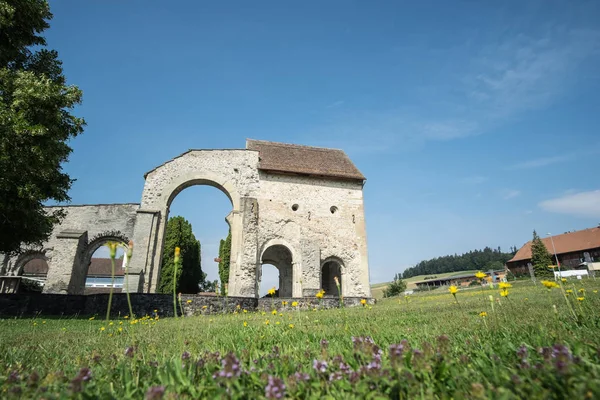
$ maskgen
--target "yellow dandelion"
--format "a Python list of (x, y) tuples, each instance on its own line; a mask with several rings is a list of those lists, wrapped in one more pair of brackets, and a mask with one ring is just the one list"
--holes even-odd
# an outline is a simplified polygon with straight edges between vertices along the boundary
[(593, 293), (597, 294), (598, 292), (598, 290), (593, 290)]
[(186, 302), (187, 304), (191, 304), (192, 302), (192, 300), (187, 300)]
[(512, 285), (510, 283), (504, 282), (500, 282), (499, 284), (499, 288), (501, 289), (505, 289), (512, 288)]
[(35, 322), (34, 321), (33, 326), (37, 326), (37, 322)]
[(122, 332), (123, 330), (122, 326), (121, 328), (120, 326), (118, 329), (119, 332)]
[(110, 323), (109, 321), (109, 326), (111, 326), (115, 324), (111, 321)]
[(458, 287), (453, 285), (448, 288), (448, 289), (451, 294), (454, 295), (458, 292)]
[(280, 325), (280, 321), (276, 321), (276, 325)]
[(586, 291), (584, 290), (586, 289), (582, 288), (578, 290), (580, 293), (584, 293)]
[(566, 281), (567, 283), (567, 279), (565, 278), (561, 278), (561, 282), (565, 283)]
[(293, 301), (292, 303), (292, 307), (297, 307), (298, 306), (298, 302), (297, 301)]
[(289, 328), (292, 329), (294, 328), (294, 324), (289, 324)]
[(101, 327), (100, 330), (101, 331), (105, 331), (105, 327)]
[(315, 296), (317, 297), (315, 298), (322, 299), (324, 295), (324, 291), (322, 290), (318, 292), (317, 292)]
[(159, 312), (158, 311), (156, 308), (154, 311), (153, 309), (154, 313), (155, 313)]
[(572, 294), (573, 292), (573, 290), (571, 289), (567, 289), (566, 292), (568, 294)]
[(550, 289), (559, 287), (559, 285), (554, 281), (542, 280), (541, 282), (546, 288)]
[(207, 309), (207, 306), (205, 305), (201, 307), (203, 308), (201, 309)]
[(508, 297), (509, 293), (507, 289), (505, 289), (501, 291), (500, 294), (503, 297)]
[(360, 302), (363, 306), (364, 305), (367, 303), (366, 299), (361, 299)]
[(95, 317), (91, 317), (90, 316), (89, 321), (91, 321), (95, 319)]
[(577, 300), (580, 302), (584, 301), (585, 298), (583, 297), (577, 297)]
[(247, 321), (244, 321), (243, 324), (244, 327), (247, 327), (248, 325)]
[(124, 319), (128, 319), (130, 317), (126, 315), (125, 317), (124, 315)]
[(285, 306), (287, 306), (288, 305), (288, 301), (282, 301), (282, 305)]
[(479, 316), (483, 318), (488, 316), (487, 312), (483, 311), (479, 313)]
[(270, 313), (272, 313), (272, 315), (277, 315), (277, 310), (274, 310)]
[(46, 324), (46, 321), (42, 321), (42, 324)]
[(485, 272), (479, 271), (474, 275), (479, 279), (483, 279), (486, 278), (487, 274), (483, 273)]
[(243, 313), (247, 313), (248, 311), (245, 309), (243, 309)]
[(276, 289), (277, 288), (273, 287), (272, 288), (268, 290), (268, 295), (272, 296), (275, 295), (276, 291)]
[(266, 320), (265, 321), (265, 325), (269, 325), (270, 321), (268, 319)]

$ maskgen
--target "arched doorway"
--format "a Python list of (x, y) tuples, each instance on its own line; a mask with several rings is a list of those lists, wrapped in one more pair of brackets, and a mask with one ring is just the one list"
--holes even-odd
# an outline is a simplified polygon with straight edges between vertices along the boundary
[[(112, 287), (114, 292), (121, 292), (125, 281), (125, 268), (128, 262), (127, 257), (128, 243), (128, 239), (122, 235), (111, 233), (105, 233), (97, 236), (91, 240), (83, 253), (81, 264), (82, 272), (84, 275), (84, 288), (80, 291), (86, 294), (108, 293)], [(115, 273), (113, 278), (112, 271), (112, 261), (110, 257), (110, 251), (107, 245), (110, 241), (118, 244), (115, 259)]]
[(331, 258), (326, 260), (322, 263), (321, 278), (321, 287), (324, 291), (326, 296), (332, 296), (339, 297), (341, 293), (339, 291), (334, 278), (337, 278), (341, 289), (343, 284), (342, 279), (342, 265), (340, 261), (336, 259)]
[(275, 244), (266, 248), (263, 253), (261, 259), (261, 272), (257, 274), (257, 285), (260, 289), (262, 277), (262, 265), (269, 264), (277, 268), (279, 275), (278, 279), (277, 294), (279, 298), (288, 298), (293, 297), (293, 281), (294, 283), (293, 258), (292, 253), (285, 245), (279, 244)]
[(24, 278), (21, 283), (21, 290), (25, 287), (25, 291), (36, 292), (41, 292), (46, 281), (49, 269), (48, 260), (44, 252), (34, 251), (36, 252), (28, 252), (20, 257), (17, 262), (17, 275), (21, 276)]

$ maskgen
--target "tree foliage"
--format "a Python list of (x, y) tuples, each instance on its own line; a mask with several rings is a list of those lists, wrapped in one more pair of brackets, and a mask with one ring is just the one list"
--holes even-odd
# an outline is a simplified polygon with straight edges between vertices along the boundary
[(161, 265), (160, 281), (157, 290), (158, 293), (172, 293), (173, 284), (174, 254), (175, 247), (180, 247), (181, 251), (181, 267), (177, 272), (177, 292), (197, 294), (206, 276), (201, 269), (201, 246), (192, 231), (192, 225), (180, 215), (169, 219), (166, 228), (164, 250)]
[(552, 259), (552, 255), (548, 251), (541, 239), (538, 235), (535, 229), (533, 233), (533, 238), (531, 247), (531, 251), (532, 255), (531, 262), (533, 266), (534, 272), (536, 277), (549, 277), (553, 276), (553, 272), (547, 267), (553, 264)]
[(221, 294), (225, 294), (225, 286), (229, 281), (230, 264), (231, 254), (231, 230), (229, 230), (228, 236), (220, 241), (219, 254), (219, 259), (220, 259), (218, 267), (219, 269), (219, 275), (221, 283)]
[(68, 192), (73, 181), (61, 168), (72, 150), (68, 144), (69, 140), (83, 132), (85, 121), (70, 114), (73, 107), (81, 103), (82, 92), (75, 86), (67, 86), (57, 51), (45, 49), (46, 41), (41, 33), (49, 27), (48, 21), (52, 18), (47, 2), (42, 0), (0, 0), (0, 252), (9, 253), (17, 251), (22, 244), (39, 244), (48, 238), (54, 226), (65, 214), (59, 210), (45, 212), (42, 205), (47, 201), (65, 202), (70, 200)]
[(393, 281), (383, 290), (383, 294), (384, 298), (397, 296), (403, 293), (406, 289), (407, 285), (402, 279), (400, 274), (396, 274)]
[(416, 266), (406, 269), (401, 276), (406, 279), (414, 276), (436, 274), (469, 270), (480, 270), (501, 269), (507, 261), (511, 259), (517, 251), (516, 247), (511, 248), (511, 252), (508, 253), (502, 252), (500, 247), (493, 249), (486, 247), (482, 250), (476, 250), (470, 251), (461, 255), (449, 255), (419, 262)]

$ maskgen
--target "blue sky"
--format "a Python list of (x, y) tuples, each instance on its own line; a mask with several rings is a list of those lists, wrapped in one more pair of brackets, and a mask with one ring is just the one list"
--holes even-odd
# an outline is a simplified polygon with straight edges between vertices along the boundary
[[(246, 137), (344, 149), (367, 178), (365, 201), (372, 282), (386, 281), (405, 268), (427, 258), (489, 246), (519, 246), (531, 238), (532, 231), (559, 233), (600, 224), (600, 73), (600, 1), (455, 2), (273, 1), (206, 2), (88, 1), (50, 1), (54, 17), (47, 35), (49, 46), (59, 51), (68, 81), (84, 90), (84, 104), (75, 111), (89, 122), (84, 134), (72, 141), (74, 151), (65, 169), (77, 180), (71, 191), (72, 203), (140, 202), (144, 172), (191, 148), (244, 148)], [(203, 268), (215, 279), (218, 240), (226, 235), (225, 217), (231, 207), (225, 195), (213, 188), (195, 187), (183, 191), (174, 201), (171, 212), (188, 218), (203, 245)], [(272, 270), (265, 278), (270, 283), (277, 279)]]

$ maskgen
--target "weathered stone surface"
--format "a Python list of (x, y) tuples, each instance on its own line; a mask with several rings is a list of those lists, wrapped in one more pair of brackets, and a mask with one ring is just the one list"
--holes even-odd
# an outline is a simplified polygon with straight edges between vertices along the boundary
[[(147, 173), (141, 204), (82, 206), (67, 207), (68, 217), (55, 230), (50, 240), (40, 249), (30, 249), (19, 257), (1, 260), (2, 273), (17, 274), (25, 259), (37, 254), (48, 259), (50, 284), (46, 291), (79, 293), (81, 274), (85, 275), (91, 254), (109, 239), (124, 243), (133, 238), (135, 249), (129, 267), (130, 277), (123, 291), (153, 293), (157, 287), (164, 242), (164, 235), (171, 202), (179, 192), (192, 185), (211, 185), (223, 191), (231, 201), (232, 210), (226, 218), (232, 232), (232, 245), (228, 294), (234, 297), (257, 297), (262, 263), (271, 263), (280, 269), (280, 295), (290, 297), (312, 296), (323, 288), (323, 265), (329, 262), (325, 285), (332, 292), (332, 275), (340, 274), (342, 296), (346, 298), (370, 298), (367, 246), (364, 212), (362, 175), (341, 151), (261, 142), (259, 148), (268, 147), (271, 169), (261, 168), (259, 150), (191, 150), (167, 162)], [(67, 238), (59, 238), (58, 234), (65, 231), (87, 232), (88, 239), (72, 245)], [(334, 156), (344, 161), (345, 171), (337, 171), (340, 167), (327, 156)], [(70, 267), (74, 284), (66, 284), (65, 274)], [(289, 158), (309, 153), (312, 161)], [(301, 171), (324, 171), (322, 175), (310, 175)]]

